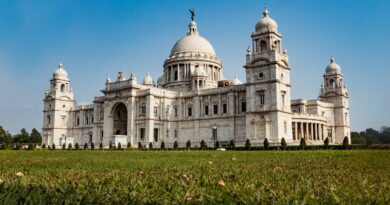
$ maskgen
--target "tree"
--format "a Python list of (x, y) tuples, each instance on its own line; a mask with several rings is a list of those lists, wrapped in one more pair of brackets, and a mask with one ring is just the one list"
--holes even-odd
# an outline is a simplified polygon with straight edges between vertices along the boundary
[(2, 126), (0, 126), (0, 143), (2, 143), (6, 145), (8, 145), (12, 143), (13, 141), (13, 137), (9, 132), (4, 130)]
[(22, 128), (20, 132), (21, 133), (16, 134), (14, 137), (14, 142), (19, 143), (26, 143), (30, 142), (30, 136), (28, 132), (27, 132), (25, 128)]
[(99, 145), (99, 149), (102, 150), (103, 150), (103, 144), (101, 142)]
[(218, 139), (215, 144), (215, 149), (221, 148), (220, 147), (220, 143)]
[(138, 149), (142, 149), (143, 148), (141, 142), (138, 142)]
[(43, 148), (41, 149), (45, 149), (46, 148), (46, 144), (44, 142), (41, 147)]
[(149, 144), (149, 149), (152, 150), (153, 148), (153, 143), (151, 141)]
[(30, 135), (30, 142), (35, 143), (40, 143), (42, 142), (42, 138), (40, 132), (34, 128), (33, 128)]
[(162, 140), (160, 148), (161, 150), (165, 150), (165, 142), (163, 141)]
[(95, 146), (93, 142), (92, 141), (90, 148), (92, 150), (96, 149), (95, 148)]
[(250, 150), (251, 148), (251, 144), (249, 140), (250, 139), (247, 139), (245, 144), (245, 148), (246, 150)]
[(235, 144), (234, 140), (230, 140), (229, 144), (229, 148), (232, 150), (235, 150)]
[(62, 149), (65, 150), (66, 148), (66, 144), (64, 142), (62, 145)]
[(128, 150), (131, 149), (131, 143), (129, 141), (127, 144), (127, 148)]
[(349, 143), (348, 137), (346, 135), (343, 141), (343, 149), (348, 149)]
[(178, 143), (176, 139), (173, 146), (173, 147), (174, 150), (178, 150)]
[(205, 150), (206, 148), (206, 144), (204, 140), (201, 140), (200, 146), (201, 150)]
[(29, 143), (28, 146), (28, 150), (33, 150), (34, 148), (33, 143)]
[(75, 150), (79, 150), (80, 148), (79, 144), (77, 143), (75, 143)]
[(367, 140), (362, 133), (356, 132), (351, 132), (351, 144), (367, 144)]
[(85, 149), (83, 150), (87, 150), (88, 149), (88, 145), (89, 144), (85, 143), (83, 148)]
[(118, 144), (118, 150), (121, 150), (122, 148), (122, 146), (120, 142)]
[(19, 150), (20, 148), (20, 147), (19, 143), (14, 143), (13, 149), (15, 150)]
[[(70, 142), (68, 145), (68, 150), (72, 150), (72, 144)], [(76, 144), (78, 145), (77, 142)]]
[(269, 148), (269, 142), (267, 138), (265, 138), (263, 142), (264, 150), (268, 150)]
[(306, 147), (306, 142), (304, 138), (301, 138), (299, 148), (301, 149), (305, 149)]
[(327, 136), (326, 139), (324, 141), (324, 149), (328, 149), (329, 147), (329, 139)]
[(284, 137), (283, 139), (282, 137), (281, 142), (281, 148), (282, 150), (286, 150), (287, 146), (287, 144)]
[(55, 150), (56, 148), (56, 146), (54, 142), (51, 147), (52, 150)]
[(191, 149), (191, 142), (189, 139), (186, 144), (186, 149), (189, 150)]

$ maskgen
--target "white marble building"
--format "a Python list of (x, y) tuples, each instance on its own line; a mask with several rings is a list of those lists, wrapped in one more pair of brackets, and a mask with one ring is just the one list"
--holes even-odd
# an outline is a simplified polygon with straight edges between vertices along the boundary
[(217, 139), (224, 145), (233, 139), (239, 147), (248, 139), (255, 145), (261, 145), (266, 137), (271, 144), (279, 144), (283, 137), (290, 144), (298, 144), (301, 138), (305, 138), (308, 144), (323, 144), (323, 140), (328, 137), (331, 143), (340, 144), (346, 135), (350, 139), (349, 111), (348, 94), (340, 67), (332, 58), (324, 73), (324, 81), (321, 86), (321, 92), (318, 98), (313, 100), (291, 100), (290, 68), (287, 51), (282, 48), (282, 37), (278, 30), (277, 23), (270, 18), (268, 10), (264, 10), (262, 19), (258, 21), (251, 36), (253, 44), (247, 51), (245, 68), (246, 80), (243, 84), (237, 78), (230, 80), (225, 79), (222, 72), (222, 64), (211, 44), (199, 34), (197, 24), (193, 19), (188, 26), (187, 35), (176, 42), (164, 64), (164, 71), (155, 84), (149, 72), (140, 84), (134, 74), (130, 74), (128, 80), (123, 72), (119, 72), (117, 79), (113, 82), (108, 78), (102, 91), (103, 95), (96, 97), (91, 105), (77, 105), (70, 87), (70, 79), (62, 64), (54, 71), (50, 89), (46, 91), (44, 100), (43, 141), (46, 145), (78, 144), (93, 143), (97, 146), (101, 143), (105, 148), (111, 143), (125, 145), (129, 142), (135, 148), (140, 141), (144, 146), (151, 142), (158, 148), (163, 140), (169, 148), (176, 140), (182, 147), (190, 139), (192, 146), (199, 146), (202, 139), (211, 147)]

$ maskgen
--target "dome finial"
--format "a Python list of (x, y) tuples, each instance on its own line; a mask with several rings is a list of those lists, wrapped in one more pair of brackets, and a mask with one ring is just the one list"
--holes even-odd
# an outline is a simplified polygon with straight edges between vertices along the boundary
[(189, 10), (191, 14), (191, 21), (189, 25), (188, 26), (187, 36), (192, 35), (199, 35), (197, 25), (195, 21), (194, 20), (195, 13), (194, 9), (190, 10), (192, 9)]
[(263, 17), (268, 17), (269, 15), (269, 11), (268, 11), (267, 7), (265, 7), (263, 13)]
[(330, 63), (334, 63), (335, 61), (335, 59), (332, 54), (330, 61)]

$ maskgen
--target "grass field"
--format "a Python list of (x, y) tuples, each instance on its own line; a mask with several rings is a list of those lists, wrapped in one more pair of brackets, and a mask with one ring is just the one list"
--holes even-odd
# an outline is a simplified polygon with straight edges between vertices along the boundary
[(390, 204), (390, 151), (372, 150), (329, 151), (215, 151), (48, 151), (0, 151), (0, 204), (111, 204), (138, 203), (161, 204), (183, 203), (200, 204), (222, 203), (226, 204), (239, 203), (253, 204), (266, 203), (288, 204), (304, 202), (310, 204), (326, 203), (357, 204)]

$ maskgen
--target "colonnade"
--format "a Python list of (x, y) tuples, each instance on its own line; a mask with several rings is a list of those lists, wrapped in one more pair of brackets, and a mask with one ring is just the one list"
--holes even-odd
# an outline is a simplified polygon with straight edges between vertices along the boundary
[(301, 139), (317, 141), (322, 141), (326, 138), (325, 135), (325, 125), (321, 123), (311, 122), (292, 122), (293, 136), (293, 140), (299, 140)]

